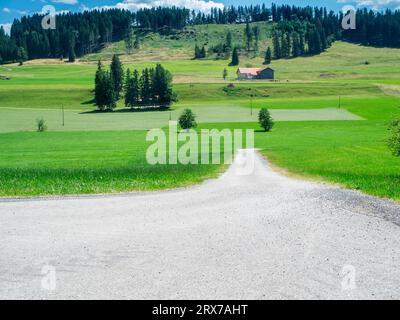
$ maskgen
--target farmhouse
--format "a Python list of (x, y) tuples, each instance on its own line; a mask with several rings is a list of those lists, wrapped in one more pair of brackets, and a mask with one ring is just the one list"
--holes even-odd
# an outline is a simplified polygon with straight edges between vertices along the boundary
[(268, 67), (269, 68), (239, 68), (237, 72), (238, 80), (243, 80), (262, 79), (269, 79), (273, 80), (274, 78), (274, 70)]

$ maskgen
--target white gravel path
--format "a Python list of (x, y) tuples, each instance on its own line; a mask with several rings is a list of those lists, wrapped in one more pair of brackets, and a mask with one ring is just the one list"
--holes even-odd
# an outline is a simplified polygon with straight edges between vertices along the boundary
[[(288, 178), (272, 171), (264, 160), (257, 154), (253, 175), (238, 175), (235, 164), (220, 178), (189, 189), (152, 193), (113, 196), (7, 201), (0, 201), (0, 299), (83, 299), (124, 298), (135, 299), (364, 299), (400, 299), (400, 205), (331, 186)], [(56, 273), (56, 290), (50, 291), (42, 286), (42, 268), (46, 265), (54, 266)]]

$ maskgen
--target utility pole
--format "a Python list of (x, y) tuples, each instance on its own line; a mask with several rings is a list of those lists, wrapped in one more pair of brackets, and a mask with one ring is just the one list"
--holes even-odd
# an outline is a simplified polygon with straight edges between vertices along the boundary
[(62, 125), (64, 128), (65, 124), (65, 118), (64, 111), (64, 107), (62, 104)]
[(253, 95), (251, 95), (251, 117), (253, 114)]

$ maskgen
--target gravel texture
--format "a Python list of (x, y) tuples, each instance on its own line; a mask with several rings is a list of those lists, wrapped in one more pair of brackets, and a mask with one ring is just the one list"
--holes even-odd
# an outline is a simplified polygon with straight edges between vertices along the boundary
[[(400, 299), (400, 206), (394, 203), (331, 186), (285, 177), (271, 170), (267, 163), (256, 153), (253, 174), (243, 175), (240, 159), (221, 177), (192, 188), (164, 192), (56, 199), (9, 199), (0, 201), (0, 298), (7, 299), (281, 299)], [(41, 273), (53, 269), (47, 276)], [(243, 154), (249, 158), (249, 150)]]

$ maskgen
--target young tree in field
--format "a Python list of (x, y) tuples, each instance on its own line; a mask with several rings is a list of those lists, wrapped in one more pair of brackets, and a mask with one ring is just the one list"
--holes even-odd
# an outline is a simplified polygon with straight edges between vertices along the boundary
[(388, 140), (388, 145), (393, 154), (400, 157), (400, 119), (393, 121), (390, 128), (390, 132), (391, 132), (390, 136)]
[(195, 116), (191, 109), (185, 109), (179, 118), (179, 124), (181, 128), (185, 130), (190, 129), (196, 127)]
[(230, 65), (231, 66), (238, 66), (239, 64), (239, 58), (238, 49), (235, 47), (232, 53), (232, 59)]
[(223, 78), (225, 81), (228, 75), (228, 70), (225, 68), (223, 72)]
[(47, 130), (46, 122), (45, 122), (44, 118), (40, 118), (36, 120), (37, 124), (37, 131), (39, 132), (43, 132)]
[(112, 64), (111, 62), (110, 70), (114, 85), (115, 98), (118, 100), (120, 98), (120, 94), (122, 90), (123, 85), (124, 73), (119, 57), (115, 54), (112, 59)]
[(259, 113), (258, 119), (259, 117), (259, 123), (262, 128), (267, 132), (271, 131), (274, 125), (274, 123), (269, 111), (265, 108), (262, 108)]
[(266, 50), (264, 61), (264, 65), (266, 65), (271, 64), (272, 56), (271, 49), (272, 48), (268, 47), (267, 52)]

